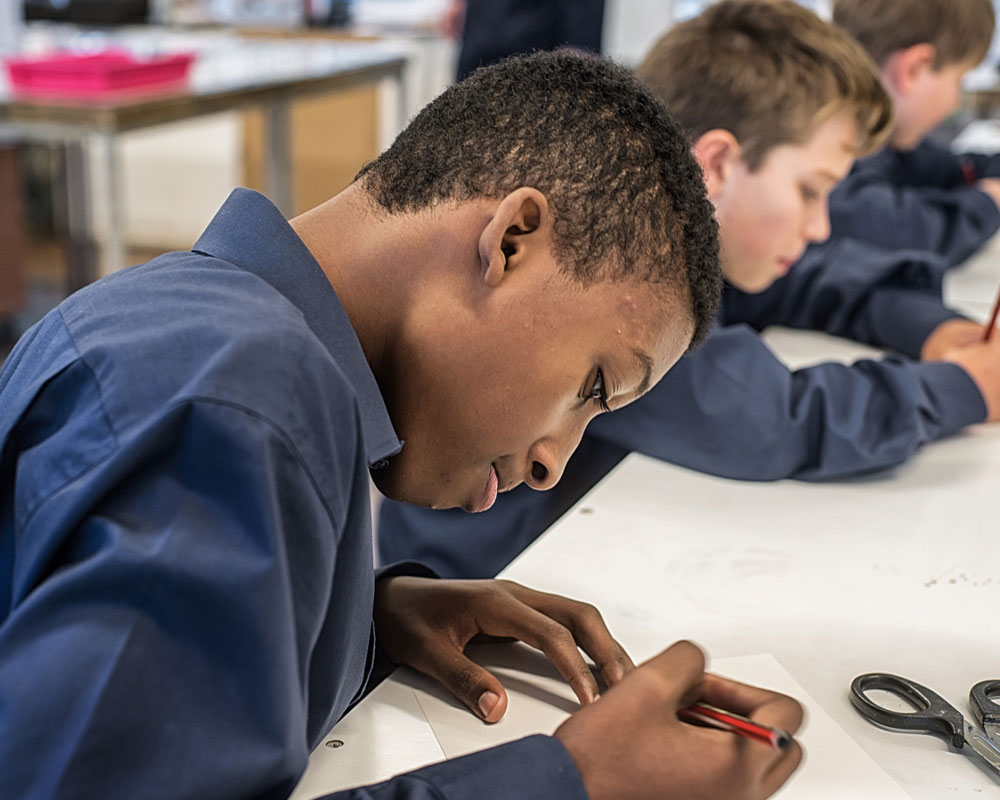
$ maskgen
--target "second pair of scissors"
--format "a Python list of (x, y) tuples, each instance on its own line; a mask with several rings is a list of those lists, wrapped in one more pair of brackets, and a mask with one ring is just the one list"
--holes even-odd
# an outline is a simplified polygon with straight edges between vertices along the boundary
[[(982, 758), (996, 773), (1000, 774), (1000, 705), (990, 698), (1000, 693), (1000, 680), (989, 680), (978, 683), (970, 690), (969, 702), (973, 715), (983, 730), (965, 719), (962, 713), (937, 693), (909, 679), (885, 673), (867, 673), (854, 679), (851, 685), (851, 702), (858, 711), (869, 720), (891, 729), (935, 733), (946, 736), (955, 750)], [(913, 712), (893, 711), (874, 702), (865, 692), (873, 690), (885, 690), (900, 697), (915, 707)]]

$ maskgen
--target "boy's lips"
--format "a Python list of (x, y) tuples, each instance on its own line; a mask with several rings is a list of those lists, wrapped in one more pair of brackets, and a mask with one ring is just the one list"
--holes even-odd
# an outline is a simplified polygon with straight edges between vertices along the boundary
[(492, 507), (496, 500), (498, 491), (499, 481), (495, 467), (491, 465), (486, 485), (481, 499), (474, 511), (479, 512), (485, 511)]

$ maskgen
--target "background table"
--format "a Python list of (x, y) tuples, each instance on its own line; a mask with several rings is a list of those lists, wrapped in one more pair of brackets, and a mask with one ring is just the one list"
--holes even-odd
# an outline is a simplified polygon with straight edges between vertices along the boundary
[[(71, 254), (71, 289), (125, 265), (117, 136), (126, 132), (233, 109), (257, 106), (265, 108), (267, 149), (265, 169), (269, 196), (283, 212), (290, 215), (292, 195), (289, 144), (289, 103), (296, 98), (392, 79), (399, 85), (399, 115), (404, 120), (407, 101), (402, 77), (406, 56), (378, 43), (246, 39), (233, 34), (184, 32), (143, 28), (113, 33), (90, 32), (71, 27), (46, 28), (25, 39), (26, 52), (42, 52), (57, 48), (87, 52), (110, 46), (141, 54), (193, 51), (198, 54), (188, 82), (180, 87), (132, 92), (94, 99), (19, 96), (10, 89), (4, 76), (0, 76), (0, 132), (25, 139), (60, 142), (66, 145), (67, 223)], [(96, 181), (88, 172), (83, 144), (91, 138), (101, 146), (104, 172)], [(101, 236), (97, 234), (88, 200), (95, 192), (110, 217)]]

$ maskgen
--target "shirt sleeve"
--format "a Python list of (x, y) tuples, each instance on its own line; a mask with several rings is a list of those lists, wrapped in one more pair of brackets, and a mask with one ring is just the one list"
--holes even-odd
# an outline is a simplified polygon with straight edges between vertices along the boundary
[[(962, 262), (982, 246), (1000, 227), (1000, 210), (989, 195), (961, 179), (954, 181), (956, 168), (961, 173), (958, 159), (947, 151), (913, 153), (902, 164), (886, 158), (874, 158), (848, 176), (832, 194), (830, 200), (830, 213), (834, 236), (847, 236), (891, 249), (901, 248), (932, 251), (943, 257), (949, 267)], [(936, 162), (935, 152), (945, 160)]]
[(615, 413), (598, 417), (592, 422), (587, 434), (648, 455), (715, 475), (748, 480), (774, 480), (784, 478), (819, 480), (845, 477), (899, 465), (923, 444), (986, 418), (985, 403), (971, 379), (960, 367), (943, 363), (916, 363), (893, 359), (859, 361), (852, 366), (830, 363), (792, 371), (780, 362), (754, 331), (740, 324), (715, 331), (698, 351), (682, 359), (648, 395)]
[[(318, 620), (296, 618), (310, 591), (325, 595), (321, 574), (333, 575), (337, 556), (330, 515), (289, 443), (275, 429), (246, 411), (226, 405), (196, 402), (173, 410), (46, 499), (19, 522), (19, 537), (26, 545), (16, 561), (13, 610), (0, 628), (0, 699), (5, 729), (18, 734), (0, 738), (0, 783), (12, 797), (74, 797), (267, 798), (288, 796), (308, 757), (305, 678)], [(73, 442), (58, 443), (58, 430), (43, 445), (71, 455)], [(46, 541), (56, 529), (67, 532), (58, 542)]]
[(941, 323), (962, 316), (945, 306), (941, 298), (941, 282), (945, 268), (940, 258), (932, 254), (909, 251), (894, 252), (850, 239), (838, 239), (811, 247), (789, 273), (762, 293), (750, 294), (728, 287), (723, 300), (726, 322), (745, 322), (760, 331), (770, 325), (817, 330), (918, 357), (924, 341)]
[(984, 178), (993, 178), (1000, 177), (1000, 153), (987, 154), (983, 153), (963, 153), (956, 156), (967, 165), (967, 176), (973, 180), (978, 180)]

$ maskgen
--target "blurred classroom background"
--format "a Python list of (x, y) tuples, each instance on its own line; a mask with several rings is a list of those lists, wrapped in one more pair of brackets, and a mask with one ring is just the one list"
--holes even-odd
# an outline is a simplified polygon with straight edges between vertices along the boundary
[[(174, 83), (125, 86), (17, 85), (13, 71), (0, 71), (0, 360), (23, 332), (69, 292), (121, 266), (144, 261), (166, 250), (189, 249), (234, 186), (248, 186), (267, 192), (289, 217), (316, 205), (346, 187), (361, 166), (389, 144), (408, 118), (455, 79), (460, 43), (462, 3), (469, 0), (0, 0), (0, 54), (7, 63), (71, 53), (77, 56), (125, 52), (138, 64), (192, 52), (190, 72)], [(697, 14), (709, 0), (611, 0), (589, 4), (600, 16), (599, 40), (568, 43), (595, 48), (629, 65), (637, 64), (652, 41), (674, 22)], [(973, 120), (995, 113), (997, 47), (982, 67), (969, 77), (967, 102), (941, 135), (952, 136)], [(535, 0), (532, 12), (551, 6), (551, 16), (582, 14), (587, 2)], [(803, 4), (828, 16), (829, 0), (803, 0)], [(508, 36), (515, 49), (519, 32), (492, 28), (490, 38)], [(992, 123), (973, 134), (988, 141), (997, 131)]]

